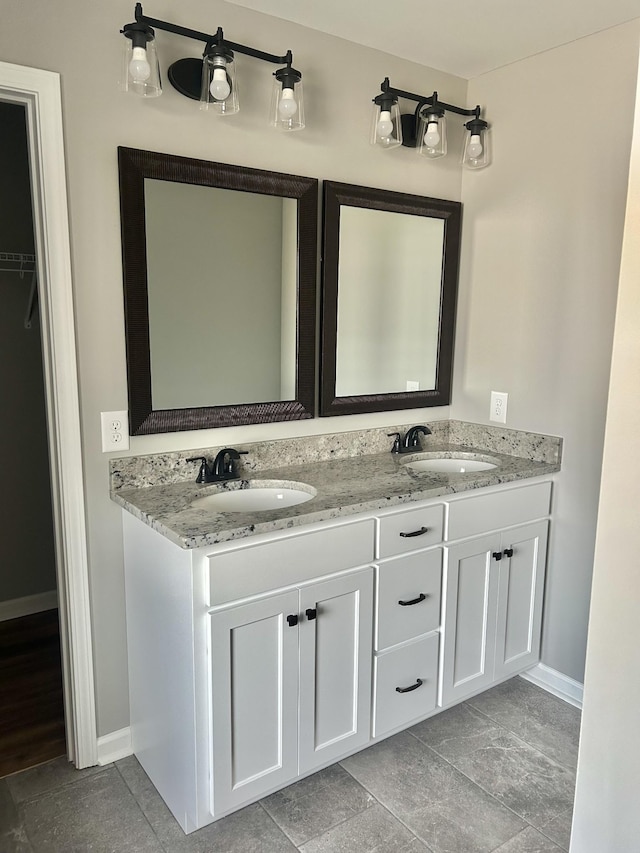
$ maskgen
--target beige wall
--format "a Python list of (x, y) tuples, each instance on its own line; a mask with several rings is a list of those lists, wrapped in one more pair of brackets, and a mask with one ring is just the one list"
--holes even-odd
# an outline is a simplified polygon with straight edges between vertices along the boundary
[(583, 720), (578, 769), (571, 853), (637, 853), (640, 836), (640, 815), (637, 796), (640, 789), (640, 751), (637, 734), (640, 693), (640, 630), (638, 621), (640, 530), (638, 512), (640, 505), (640, 466), (636, 452), (640, 430), (640, 396), (637, 391), (640, 373), (640, 147), (640, 94), (637, 103), (617, 312), (616, 317), (595, 556), (592, 603), (587, 654)]
[[(222, 25), (228, 38), (278, 53), (290, 47), (304, 76), (307, 129), (300, 134), (280, 135), (266, 126), (273, 68), (242, 56), (237, 60), (242, 106), (238, 116), (218, 121), (168, 87), (160, 99), (144, 101), (117, 92), (122, 25), (134, 17), (131, 0), (61, 0), (48, 4), (25, 0), (3, 0), (0, 59), (61, 73), (78, 345), (96, 683), (100, 735), (128, 725), (128, 707), (121, 524), (120, 511), (108, 498), (107, 457), (100, 448), (100, 411), (127, 409), (118, 187), (116, 148), (122, 145), (451, 199), (460, 200), (461, 177), (455, 154), (438, 164), (421, 164), (413, 151), (381, 152), (368, 145), (371, 100), (385, 75), (406, 89), (437, 90), (446, 102), (465, 103), (466, 81), (216, 0), (186, 0), (178, 5), (167, 0), (148, 0), (145, 12), (208, 32)], [(132, 454), (198, 447), (396, 423), (399, 416), (392, 413), (135, 438), (130, 442)], [(159, 33), (158, 41), (164, 71), (172, 60), (201, 52), (199, 44)], [(422, 422), (449, 415), (447, 409), (404, 412), (400, 419)]]
[[(463, 184), (463, 249), (452, 414), (458, 418), (488, 423), (490, 390), (509, 392), (508, 426), (564, 436), (563, 468), (555, 492), (544, 622), (543, 663), (582, 682), (610, 359), (626, 193), (640, 24), (637, 20), (511, 65), (471, 81), (468, 102), (486, 104), (488, 118), (495, 126), (494, 165), (479, 174), (465, 173)], [(605, 136), (594, 131), (596, 123), (605, 125)]]

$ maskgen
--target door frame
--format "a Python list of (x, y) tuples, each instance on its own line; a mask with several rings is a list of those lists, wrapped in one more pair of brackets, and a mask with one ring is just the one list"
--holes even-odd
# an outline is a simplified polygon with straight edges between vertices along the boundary
[(67, 749), (69, 759), (79, 768), (98, 764), (98, 758), (84, 492), (75, 328), (74, 319), (60, 80), (58, 73), (0, 62), (0, 99), (25, 105), (26, 110), (31, 178), (35, 244), (38, 274), (38, 295), (41, 317), (44, 375), (53, 507)]

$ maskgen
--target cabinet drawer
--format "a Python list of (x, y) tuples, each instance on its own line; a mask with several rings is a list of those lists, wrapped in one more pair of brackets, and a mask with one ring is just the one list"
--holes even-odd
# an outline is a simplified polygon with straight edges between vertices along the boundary
[(442, 548), (405, 555), (385, 561), (377, 567), (377, 596), (375, 648), (379, 650), (404, 642), (437, 629), (440, 623), (441, 579), (442, 575)]
[(453, 540), (474, 536), (492, 530), (516, 525), (548, 515), (550, 510), (551, 482), (543, 482), (518, 488), (508, 489), (490, 494), (473, 496), (450, 503), (446, 539)]
[(374, 703), (373, 736), (377, 737), (404, 726), (426, 715), (436, 707), (438, 655), (439, 634), (436, 633), (396, 649), (377, 655), (374, 664)]
[(304, 582), (328, 574), (369, 564), (373, 561), (375, 525), (374, 519), (364, 519), (354, 523), (300, 534), (267, 542), (241, 546), (209, 556), (209, 606), (215, 606), (290, 585)]
[(444, 506), (441, 504), (407, 510), (378, 518), (379, 526), (377, 556), (381, 559), (428, 547), (434, 544), (438, 544), (442, 539)]

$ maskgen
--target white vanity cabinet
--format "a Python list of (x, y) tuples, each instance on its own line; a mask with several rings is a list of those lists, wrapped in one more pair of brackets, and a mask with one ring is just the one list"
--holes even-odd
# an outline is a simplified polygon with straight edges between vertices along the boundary
[(126, 595), (132, 749), (185, 832), (197, 829), (365, 746), (538, 662), (551, 481), (538, 481), (453, 495), (194, 549), (182, 549), (128, 513), (124, 513)]
[[(539, 656), (546, 555), (548, 522), (544, 520), (525, 524), (451, 544), (446, 550), (445, 585), (443, 613), (443, 639), (441, 704), (446, 707), (535, 664)], [(479, 528), (498, 528), (502, 520), (515, 523), (549, 515), (551, 483), (539, 484), (466, 498), (452, 503), (449, 508), (448, 538), (457, 538), (466, 533), (476, 533)]]
[(293, 780), (298, 775), (328, 764), (368, 743), (370, 722), (371, 656), (373, 569), (369, 568), (289, 591), (210, 613), (212, 766), (213, 770), (213, 814), (225, 812)]

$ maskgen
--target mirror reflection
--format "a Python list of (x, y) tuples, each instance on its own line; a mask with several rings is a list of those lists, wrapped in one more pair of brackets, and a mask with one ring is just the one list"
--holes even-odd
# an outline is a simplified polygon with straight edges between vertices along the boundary
[(155, 409), (169, 409), (289, 400), (295, 399), (296, 226), (296, 200), (209, 187), (145, 179), (145, 202), (152, 402)]
[(444, 405), (450, 402), (451, 376), (460, 239), (461, 204), (454, 202), (332, 182), (324, 182), (324, 198), (321, 390), (321, 415), (345, 414)]
[(315, 179), (119, 147), (119, 162), (130, 431), (132, 435), (310, 418), (315, 412), (316, 266), (317, 252), (317, 184)]
[(336, 393), (339, 397), (434, 389), (436, 384), (444, 228), (443, 220), (387, 211), (344, 206), (340, 215), (340, 250), (338, 264), (338, 294), (336, 360)]

